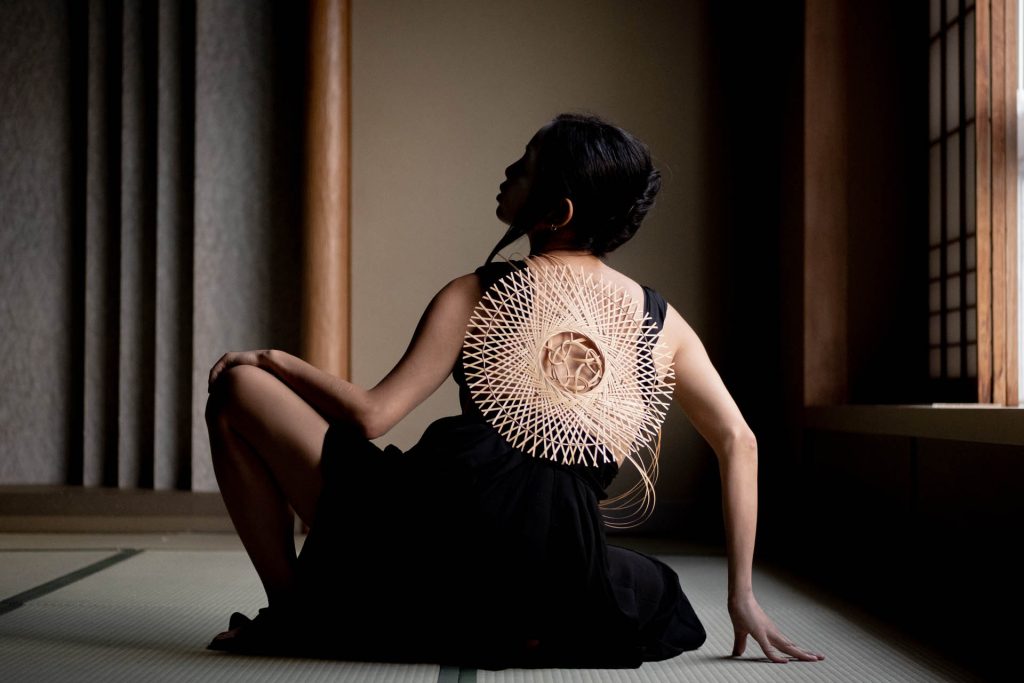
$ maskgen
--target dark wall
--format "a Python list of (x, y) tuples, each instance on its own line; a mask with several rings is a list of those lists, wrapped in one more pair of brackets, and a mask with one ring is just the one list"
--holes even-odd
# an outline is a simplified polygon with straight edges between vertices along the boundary
[(1014, 648), (1017, 634), (1007, 623), (1021, 607), (1016, 553), (1020, 519), (1024, 518), (1022, 487), (1024, 463), (1020, 446), (921, 438), (808, 430), (804, 443), (801, 536), (814, 542), (790, 544), (786, 562), (825, 588), (893, 624), (935, 644), (952, 657), (998, 681), (1013, 662), (990, 654)]
[[(785, 495), (783, 486), (794, 462), (788, 425), (793, 423), (792, 406), (800, 399), (800, 359), (802, 296), (800, 292), (803, 149), (803, 2), (747, 4), (740, 13), (727, 3), (711, 3), (712, 89), (707, 95), (712, 103), (712, 166), (707, 170), (719, 247), (712, 256), (716, 264), (711, 298), (721, 306), (721, 355), (711, 357), (759, 443), (759, 538), (769, 532), (775, 520), (775, 508)], [(709, 482), (708, 496), (720, 497), (720, 483)]]
[(928, 215), (928, 3), (872, 1), (846, 3), (848, 150), (848, 365), (850, 403), (910, 403), (934, 400), (925, 395), (928, 368), (927, 251)]
[[(788, 543), (786, 525), (802, 513), (786, 508), (803, 497), (798, 481), (803, 417), (803, 163), (805, 127), (813, 135), (815, 122), (804, 120), (804, 5), (796, 2), (746, 8), (741, 18), (721, 4), (711, 5), (715, 88), (709, 94), (716, 109), (712, 192), (722, 247), (716, 253), (716, 300), (722, 302), (723, 356), (713, 359), (759, 441), (760, 493), (759, 546), (769, 553), (774, 538), (782, 548)], [(927, 370), (927, 5), (871, 1), (845, 4), (848, 146), (848, 351), (850, 403), (902, 403), (921, 401)]]

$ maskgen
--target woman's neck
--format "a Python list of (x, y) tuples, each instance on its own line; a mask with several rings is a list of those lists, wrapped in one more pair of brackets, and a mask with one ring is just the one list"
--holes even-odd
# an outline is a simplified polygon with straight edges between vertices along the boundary
[(574, 271), (582, 269), (586, 273), (596, 273), (603, 272), (607, 267), (599, 258), (588, 252), (576, 252), (569, 250), (548, 250), (530, 254), (527, 260), (549, 266), (565, 266), (570, 268)]
[(547, 248), (536, 251), (536, 253), (544, 253), (553, 254), (561, 256), (594, 256), (592, 252), (585, 250), (577, 250), (565, 248)]

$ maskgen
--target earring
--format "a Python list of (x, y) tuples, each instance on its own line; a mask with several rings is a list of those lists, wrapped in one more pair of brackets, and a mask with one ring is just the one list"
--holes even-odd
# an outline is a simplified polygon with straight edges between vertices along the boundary
[(551, 224), (549, 227), (552, 232), (557, 231), (558, 229), (557, 225)]

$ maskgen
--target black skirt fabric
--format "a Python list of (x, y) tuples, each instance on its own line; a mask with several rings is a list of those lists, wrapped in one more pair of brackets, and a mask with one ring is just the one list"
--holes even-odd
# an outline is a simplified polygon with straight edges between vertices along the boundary
[[(393, 445), (380, 448), (347, 423), (331, 423), (323, 446), (322, 469), (325, 483), (313, 525), (298, 557), (300, 619), (295, 632), (314, 654), (338, 659), (445, 663), (487, 669), (546, 667), (636, 668), (646, 661), (663, 660), (700, 647), (706, 635), (673, 570), (658, 559), (607, 543), (598, 504), (618, 469), (614, 462), (597, 467), (569, 466), (526, 454), (511, 446), (468, 402), (460, 359), (453, 375), (461, 388), (464, 413), (431, 422), (417, 444), (405, 452)], [(665, 300), (645, 286), (645, 306), (663, 321)], [(497, 276), (493, 265), (479, 271), (486, 287)]]

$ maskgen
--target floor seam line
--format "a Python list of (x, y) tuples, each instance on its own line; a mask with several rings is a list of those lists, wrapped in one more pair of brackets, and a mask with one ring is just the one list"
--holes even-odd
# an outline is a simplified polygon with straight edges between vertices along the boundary
[(123, 549), (113, 555), (75, 570), (32, 588), (0, 601), (0, 617), (22, 606), (28, 602), (53, 592), (84, 578), (88, 577), (120, 562), (142, 553), (143, 549)]
[(118, 547), (81, 547), (55, 548), (48, 547), (44, 548), (0, 548), (0, 554), (7, 552), (39, 552), (41, 553), (50, 552), (117, 552), (123, 549)]
[(439, 668), (437, 683), (476, 683), (477, 675), (477, 669), (473, 667), (465, 667), (454, 665), (443, 665)]

